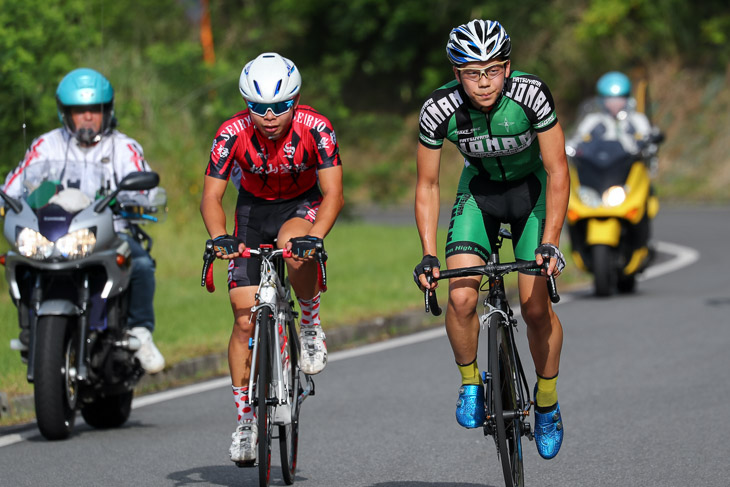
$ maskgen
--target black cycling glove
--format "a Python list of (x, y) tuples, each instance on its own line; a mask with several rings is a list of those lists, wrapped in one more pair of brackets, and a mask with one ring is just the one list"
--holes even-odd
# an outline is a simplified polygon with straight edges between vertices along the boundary
[(541, 255), (545, 258), (551, 259), (552, 258), (557, 258), (556, 267), (558, 272), (562, 272), (565, 267), (566, 263), (565, 259), (562, 253), (558, 248), (558, 247), (550, 243), (542, 243), (535, 251), (535, 255)]
[(223, 256), (234, 253), (238, 252), (241, 241), (238, 237), (226, 234), (217, 237), (213, 239), (213, 247), (215, 251), (220, 253)]
[(414, 281), (421, 290), (421, 285), (419, 281), (419, 277), (421, 274), (430, 273), (435, 268), (440, 268), (440, 263), (437, 257), (429, 254), (423, 257), (421, 262), (415, 267), (413, 274)]
[(326, 261), (327, 255), (324, 249), (323, 239), (309, 235), (305, 236), (297, 237), (290, 239), (292, 246), (291, 250), (294, 255), (301, 258), (307, 258), (316, 254), (320, 254), (323, 261)]

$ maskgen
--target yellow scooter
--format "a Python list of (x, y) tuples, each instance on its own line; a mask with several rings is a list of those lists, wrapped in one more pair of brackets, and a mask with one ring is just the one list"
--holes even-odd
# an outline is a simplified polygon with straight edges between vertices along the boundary
[(596, 295), (608, 296), (616, 292), (629, 293), (635, 290), (637, 276), (650, 262), (652, 255), (649, 245), (651, 222), (658, 212), (659, 202), (652, 190), (649, 167), (639, 156), (626, 153), (620, 142), (613, 140), (585, 140), (568, 151), (571, 164), (571, 191), (567, 215), (568, 228), (573, 250), (573, 258), (578, 267), (593, 274)]

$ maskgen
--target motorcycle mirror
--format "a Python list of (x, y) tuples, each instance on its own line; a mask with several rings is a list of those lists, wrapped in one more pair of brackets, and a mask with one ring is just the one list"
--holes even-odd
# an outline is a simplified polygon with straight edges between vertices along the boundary
[(148, 171), (150, 172), (137, 172), (131, 173), (124, 177), (117, 187), (113, 192), (97, 202), (94, 208), (95, 212), (99, 213), (118, 195), (120, 191), (135, 191), (148, 190), (156, 187), (159, 183), (159, 175), (155, 172)]
[(157, 186), (158, 186), (160, 178), (156, 172), (135, 172), (129, 174), (123, 178), (118, 187), (118, 190), (128, 190), (132, 191), (149, 190)]
[(22, 207), (20, 203), (15, 199), (6, 194), (3, 190), (0, 190), (0, 196), (15, 213), (19, 213), (22, 211)]

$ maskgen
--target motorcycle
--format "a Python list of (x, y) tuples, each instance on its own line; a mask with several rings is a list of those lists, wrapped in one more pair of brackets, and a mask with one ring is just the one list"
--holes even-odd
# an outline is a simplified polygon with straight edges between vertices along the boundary
[[(654, 156), (646, 151), (639, 154), (629, 154), (618, 140), (591, 139), (582, 141), (575, 146), (566, 148), (571, 164), (571, 191), (567, 215), (568, 228), (572, 246), (572, 255), (578, 267), (593, 274), (595, 291), (597, 296), (609, 296), (615, 292), (630, 293), (635, 291), (637, 275), (648, 266), (653, 256), (649, 243), (651, 232), (651, 223), (659, 209), (659, 203), (651, 184), (651, 171), (646, 162)], [(651, 146), (655, 147), (659, 140), (653, 140)]]
[(117, 235), (114, 225), (115, 216), (126, 219), (132, 238), (151, 249), (152, 240), (140, 227), (141, 223), (158, 221), (166, 211), (166, 198), (163, 187), (157, 189), (157, 201), (141, 205), (142, 192), (158, 187), (159, 177), (155, 172), (129, 173), (112, 192), (101, 163), (67, 161), (63, 164), (40, 161), (28, 166), (23, 172), (23, 196), (16, 199), (0, 190), (5, 206), (4, 236), (10, 244), (10, 250), (1, 258), (12, 299), (17, 308), (20, 331), (20, 337), (11, 341), (11, 348), (18, 350), (27, 366), (27, 380), (34, 385), (34, 400), (38, 429), (49, 440), (65, 439), (72, 433), (78, 409), (88, 425), (98, 428), (114, 428), (125, 424), (130, 414), (134, 388), (144, 373), (134, 354), (141, 344), (136, 338), (127, 334), (126, 325), (131, 267), (130, 245)]

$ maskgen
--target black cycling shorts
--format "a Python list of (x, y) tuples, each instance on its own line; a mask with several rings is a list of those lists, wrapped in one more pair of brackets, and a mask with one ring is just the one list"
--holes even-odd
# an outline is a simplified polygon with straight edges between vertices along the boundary
[[(236, 210), (236, 215), (234, 235), (241, 239), (248, 248), (257, 248), (262, 244), (274, 244), (280, 229), (286, 221), (295, 218), (301, 218), (314, 223), (322, 198), (321, 192), (316, 186), (303, 194), (292, 199), (271, 201), (254, 197), (246, 193), (239, 193)], [(260, 259), (253, 257), (249, 258), (236, 258), (229, 261), (228, 270), (228, 283), (229, 289), (247, 286), (257, 286), (260, 282)]]

